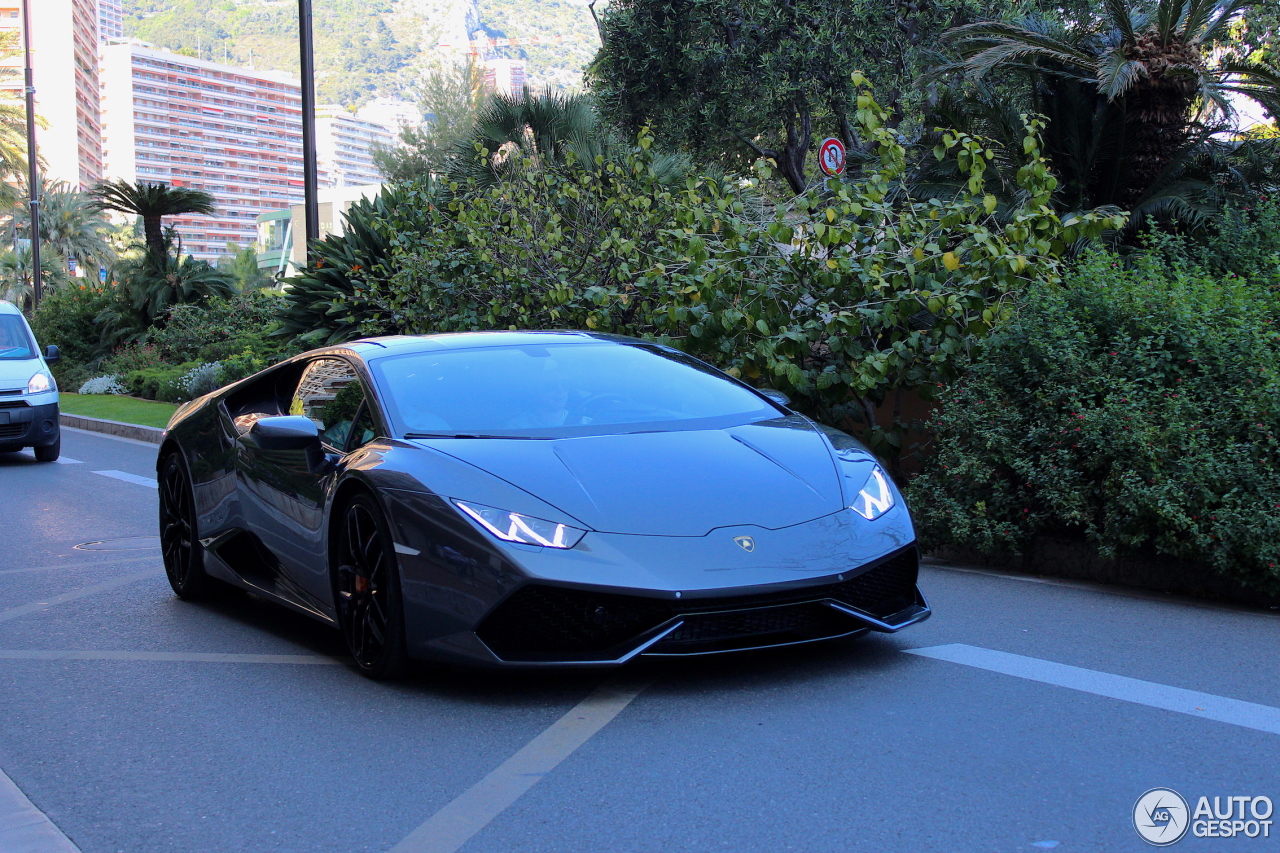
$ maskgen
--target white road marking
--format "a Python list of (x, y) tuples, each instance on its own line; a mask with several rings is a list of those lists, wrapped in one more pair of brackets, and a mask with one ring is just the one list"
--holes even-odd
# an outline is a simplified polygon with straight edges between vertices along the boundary
[(116, 470), (102, 470), (93, 472), (93, 473), (119, 480), (144, 486), (158, 490), (158, 483), (154, 478), (141, 476)]
[(32, 613), (41, 611), (58, 604), (75, 600), (130, 584), (138, 581), (163, 575), (163, 569), (152, 569), (145, 571), (122, 576), (77, 590), (48, 598), (44, 600), (0, 611), (0, 624)]
[(613, 719), (652, 682), (630, 684), (612, 679), (599, 687), (583, 701), (505, 762), (444, 807), (395, 846), (389, 853), (454, 853), (502, 812)]
[(81, 460), (59, 455), (61, 456), (55, 461), (59, 464), (84, 464)]
[[(0, 660), (21, 660), (54, 661), (63, 660), (86, 661), (102, 660), (111, 661), (146, 662), (158, 661), (165, 662), (234, 663), (316, 665), (347, 665), (347, 660), (317, 655), (275, 654), (200, 653), (196, 652), (150, 652), (75, 650), (0, 650)], [(5, 849), (0, 844), (0, 852)]]
[(420, 555), (420, 550), (411, 547), (397, 542), (398, 543), (394, 543), (394, 551), (399, 554), (411, 556), (416, 556)]
[(0, 851), (7, 853), (80, 853), (79, 848), (67, 838), (49, 818), (37, 808), (4, 772), (0, 770)]
[(1215, 695), (1009, 653), (963, 644), (950, 644), (939, 646), (904, 650), (909, 653), (1102, 696), (1275, 734), (1280, 734), (1280, 708)]

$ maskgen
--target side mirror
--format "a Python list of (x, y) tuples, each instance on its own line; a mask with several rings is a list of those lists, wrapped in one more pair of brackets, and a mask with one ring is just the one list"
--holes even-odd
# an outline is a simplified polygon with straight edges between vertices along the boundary
[(55, 345), (47, 345), (44, 358), (46, 364), (51, 364), (60, 360), (60, 355), (59, 348)]
[(266, 450), (304, 450), (311, 447), (319, 448), (320, 439), (317, 427), (311, 419), (301, 416), (279, 416), (259, 419), (249, 431), (250, 440), (259, 447)]
[(776, 403), (783, 406), (789, 406), (790, 402), (790, 398), (784, 393), (778, 390), (769, 388), (758, 389), (760, 393)]

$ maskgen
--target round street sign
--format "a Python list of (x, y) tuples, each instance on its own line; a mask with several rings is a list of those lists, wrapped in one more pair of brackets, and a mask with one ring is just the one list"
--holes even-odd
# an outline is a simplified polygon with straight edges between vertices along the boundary
[(818, 154), (818, 161), (821, 169), (827, 176), (834, 176), (842, 174), (845, 169), (846, 151), (842, 142), (836, 138), (830, 137), (823, 140), (819, 147)]

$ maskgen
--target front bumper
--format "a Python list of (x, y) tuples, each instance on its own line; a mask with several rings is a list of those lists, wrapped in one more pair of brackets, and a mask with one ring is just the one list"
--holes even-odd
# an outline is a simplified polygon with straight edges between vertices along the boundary
[(0, 398), (0, 446), (15, 447), (42, 447), (52, 445), (60, 438), (58, 403), (32, 405), (24, 399)]
[(809, 585), (747, 589), (738, 594), (692, 597), (650, 597), (594, 591), (535, 582), (520, 588), (489, 613), (474, 634), (500, 662), (514, 664), (619, 664), (639, 656), (682, 656), (711, 654), (818, 641), (873, 631), (894, 632), (930, 617), (931, 611), (917, 587), (918, 553), (914, 544), (853, 571)]

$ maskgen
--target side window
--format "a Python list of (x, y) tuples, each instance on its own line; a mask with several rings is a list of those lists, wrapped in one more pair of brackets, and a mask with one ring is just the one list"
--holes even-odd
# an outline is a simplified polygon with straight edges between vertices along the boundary
[(364, 401), (363, 390), (353, 367), (344, 360), (336, 358), (321, 358), (310, 364), (303, 374), (290, 405), (289, 414), (306, 416), (315, 422), (325, 445), (344, 450)]
[(351, 431), (348, 450), (353, 450), (368, 443), (378, 436), (370, 408), (367, 404), (362, 406), (357, 416)]

